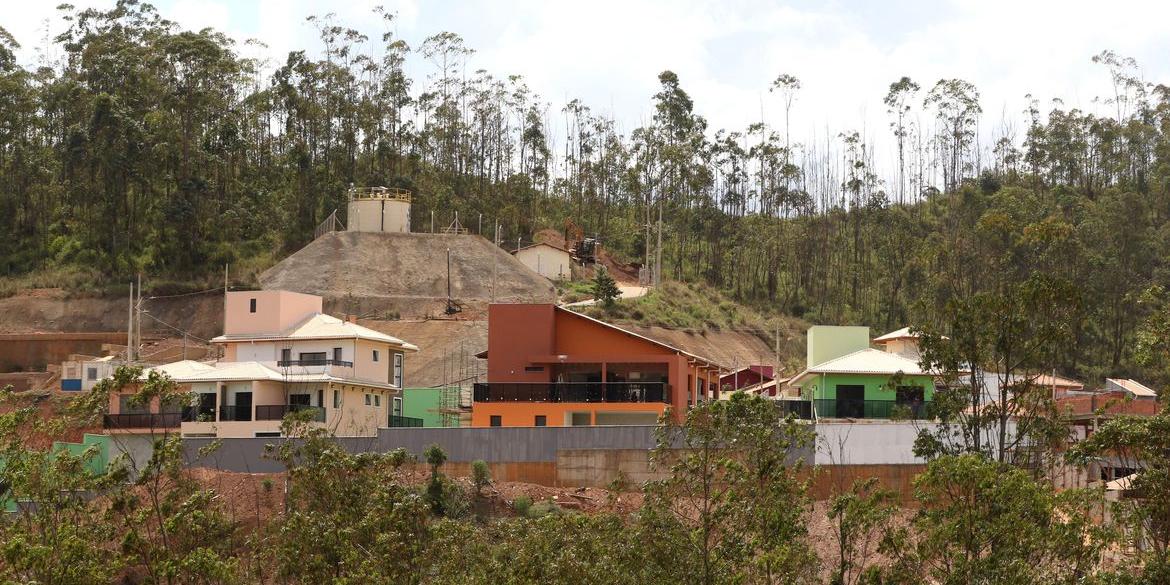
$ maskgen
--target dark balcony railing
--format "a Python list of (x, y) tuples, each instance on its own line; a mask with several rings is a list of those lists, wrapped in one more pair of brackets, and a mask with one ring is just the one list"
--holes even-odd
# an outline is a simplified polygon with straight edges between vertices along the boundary
[(109, 429), (155, 429), (176, 428), (180, 426), (184, 413), (174, 412), (172, 413), (140, 413), (118, 414), (108, 414), (103, 417), (103, 427)]
[(216, 410), (214, 406), (189, 406), (183, 408), (182, 415), (182, 422), (215, 422)]
[(277, 363), (278, 367), (303, 366), (324, 366), (333, 365), (353, 368), (353, 362), (340, 360), (326, 359), (302, 359), (300, 360), (279, 360)]
[(934, 418), (934, 408), (932, 402), (900, 402), (893, 400), (818, 399), (814, 401), (817, 418), (889, 419), (929, 420)]
[(794, 415), (796, 419), (812, 420), (812, 402), (807, 400), (777, 400), (776, 403), (781, 411), (781, 416)]
[(389, 427), (423, 427), (424, 421), (420, 418), (400, 416), (391, 415), (389, 418)]
[(475, 384), (473, 390), (473, 400), (477, 402), (620, 402), (624, 403), (637, 402), (670, 402), (669, 384), (659, 382), (647, 383), (620, 382), (616, 383), (590, 383), (483, 383)]
[(222, 422), (229, 421), (252, 421), (252, 410), (250, 406), (242, 406), (226, 405), (220, 407), (220, 416), (219, 420)]
[(292, 412), (309, 411), (313, 412), (311, 420), (318, 422), (325, 422), (325, 411), (323, 408), (300, 404), (292, 404), (288, 405), (256, 405), (256, 420), (261, 421), (282, 420), (287, 414)]

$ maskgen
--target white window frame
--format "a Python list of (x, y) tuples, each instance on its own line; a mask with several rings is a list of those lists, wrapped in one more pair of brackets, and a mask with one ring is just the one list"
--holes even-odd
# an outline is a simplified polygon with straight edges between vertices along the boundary
[(393, 366), (391, 383), (401, 389), (403, 385), (404, 357), (402, 353), (396, 353), (393, 354)]

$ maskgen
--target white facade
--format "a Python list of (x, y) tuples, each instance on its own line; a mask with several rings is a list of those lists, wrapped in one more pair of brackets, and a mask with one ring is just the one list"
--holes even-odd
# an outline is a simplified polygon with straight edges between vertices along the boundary
[(523, 264), (535, 272), (551, 280), (571, 279), (571, 259), (568, 251), (543, 243), (539, 243), (517, 250), (514, 254)]

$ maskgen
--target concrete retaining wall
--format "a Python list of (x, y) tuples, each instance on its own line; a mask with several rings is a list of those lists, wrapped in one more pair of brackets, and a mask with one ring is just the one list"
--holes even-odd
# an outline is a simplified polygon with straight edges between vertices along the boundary
[[(655, 428), (650, 426), (479, 428), (404, 428), (380, 429), (377, 438), (345, 438), (336, 440), (351, 452), (386, 451), (401, 447), (421, 458), (424, 448), (438, 443), (448, 454), (447, 473), (454, 476), (470, 476), (470, 462), (481, 459), (489, 463), (494, 478), (503, 481), (520, 481), (553, 486), (605, 487), (620, 478), (634, 485), (663, 477), (664, 470), (650, 468), (649, 452), (655, 445)], [(860, 423), (831, 423), (818, 425), (817, 447), (792, 452), (793, 459), (803, 459), (806, 465), (821, 467), (812, 484), (813, 497), (823, 498), (837, 490), (848, 488), (854, 480), (876, 476), (883, 485), (909, 497), (913, 477), (922, 471), (925, 463), (912, 456), (913, 440), (921, 424), (906, 422)], [(283, 440), (270, 438), (221, 439), (222, 447), (209, 455), (199, 456), (199, 450), (210, 443), (212, 439), (185, 439), (184, 446), (191, 465), (241, 472), (268, 473), (284, 471), (280, 464), (264, 457), (265, 446)]]

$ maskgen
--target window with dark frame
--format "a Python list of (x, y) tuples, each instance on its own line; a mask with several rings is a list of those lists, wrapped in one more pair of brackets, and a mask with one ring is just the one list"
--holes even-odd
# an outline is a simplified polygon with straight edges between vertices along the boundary
[(249, 302), (249, 312), (252, 313), (256, 313), (257, 311), (257, 299), (255, 298), (251, 298)]
[(338, 362), (343, 361), (343, 351), (341, 347), (334, 347), (333, 350), (333, 361)]
[(376, 350), (372, 350), (372, 361), (374, 362), (378, 362), (379, 360), (380, 355), (379, 354), (379, 350), (375, 349)]
[(341, 405), (341, 399), (339, 390), (333, 390), (333, 408), (338, 409)]
[(502, 420), (500, 415), (490, 415), (490, 427), (502, 427)]
[(525, 369), (526, 372), (541, 372), (545, 371), (545, 367), (543, 366), (526, 366)]
[(547, 426), (547, 420), (545, 415), (536, 415), (535, 418), (534, 425), (538, 427), (542, 427)]

